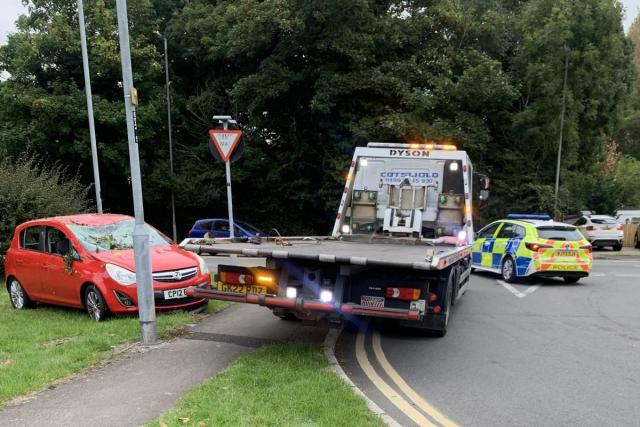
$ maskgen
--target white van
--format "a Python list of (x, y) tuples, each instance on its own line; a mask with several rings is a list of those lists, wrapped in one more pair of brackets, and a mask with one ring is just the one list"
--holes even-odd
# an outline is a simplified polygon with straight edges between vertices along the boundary
[(623, 225), (625, 224), (640, 223), (640, 209), (624, 209), (616, 211), (615, 218), (618, 223)]

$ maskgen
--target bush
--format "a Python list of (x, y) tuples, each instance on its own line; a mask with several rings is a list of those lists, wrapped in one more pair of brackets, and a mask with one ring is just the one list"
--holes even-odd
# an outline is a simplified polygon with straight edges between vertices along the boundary
[(89, 187), (82, 184), (77, 176), (70, 176), (67, 172), (66, 168), (58, 164), (48, 165), (41, 161), (36, 156), (23, 156), (17, 159), (13, 159), (9, 157), (0, 157), (0, 274), (4, 269), (4, 255), (11, 241), (15, 227), (23, 222), (34, 219), (59, 215), (83, 212), (88, 210), (90, 201), (88, 197)]

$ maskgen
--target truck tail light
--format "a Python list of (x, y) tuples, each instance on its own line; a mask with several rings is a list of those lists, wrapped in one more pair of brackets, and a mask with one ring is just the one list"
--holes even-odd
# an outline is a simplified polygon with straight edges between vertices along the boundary
[(220, 278), (222, 282), (230, 284), (245, 285), (254, 285), (254, 279), (253, 275), (244, 273), (227, 271), (220, 272)]
[(437, 295), (434, 293), (429, 292), (429, 302), (435, 302), (437, 299)]
[(275, 283), (275, 279), (273, 275), (266, 273), (258, 273), (255, 278), (255, 280), (258, 284), (267, 285), (272, 285)]
[(419, 300), (421, 292), (420, 289), (410, 288), (386, 288), (386, 297), (396, 299), (402, 300), (409, 301)]
[(552, 246), (544, 244), (534, 243), (525, 243), (526, 247), (530, 250), (536, 252), (541, 249), (548, 249), (552, 248)]

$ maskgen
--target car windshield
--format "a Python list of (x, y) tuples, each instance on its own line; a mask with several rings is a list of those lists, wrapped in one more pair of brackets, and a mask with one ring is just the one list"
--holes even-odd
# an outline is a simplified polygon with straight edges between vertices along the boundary
[(549, 226), (545, 227), (537, 227), (538, 236), (543, 239), (565, 241), (576, 241), (581, 240), (584, 238), (580, 232), (576, 229), (572, 227), (554, 226)]
[(258, 229), (251, 225), (243, 222), (238, 221), (237, 224), (246, 230), (254, 234), (259, 234), (263, 235), (264, 233)]
[[(94, 226), (88, 225), (69, 224), (68, 227), (76, 237), (87, 250), (92, 252), (109, 251), (121, 249), (133, 249), (133, 232), (135, 223), (135, 219), (128, 219), (111, 224)], [(171, 243), (157, 231), (146, 223), (144, 226), (146, 231), (149, 236), (149, 246), (161, 246), (168, 245)]]
[(591, 222), (595, 224), (606, 224), (610, 225), (615, 224), (617, 223), (615, 219), (614, 218), (610, 218), (604, 217), (606, 218), (591, 218)]

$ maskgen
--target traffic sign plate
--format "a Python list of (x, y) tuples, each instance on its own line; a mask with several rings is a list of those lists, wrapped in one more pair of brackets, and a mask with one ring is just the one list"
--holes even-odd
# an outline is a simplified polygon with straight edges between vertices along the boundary
[(220, 155), (223, 161), (228, 162), (241, 137), (243, 131), (237, 130), (227, 130), (213, 129), (209, 131), (210, 136)]

